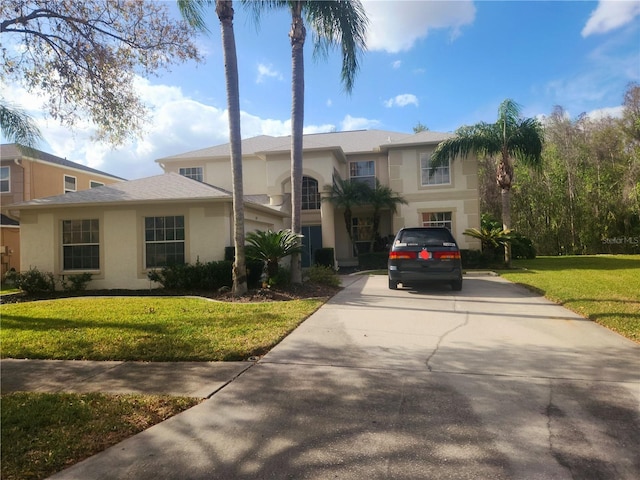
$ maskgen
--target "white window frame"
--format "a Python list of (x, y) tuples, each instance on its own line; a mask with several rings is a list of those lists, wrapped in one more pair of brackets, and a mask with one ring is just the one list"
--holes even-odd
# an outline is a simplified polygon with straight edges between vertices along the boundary
[(421, 184), (424, 187), (442, 185), (451, 185), (451, 160), (449, 159), (447, 164), (436, 168), (434, 173), (430, 176), (431, 162), (431, 153), (420, 153), (420, 160)]
[[(350, 181), (359, 181), (365, 183), (371, 187), (371, 188), (375, 188), (376, 170), (375, 160), (362, 160), (360, 161), (349, 161), (349, 175)], [(369, 170), (370, 167), (372, 167), (372, 173), (366, 172), (366, 174), (361, 174), (359, 165), (360, 167), (361, 165), (363, 170)], [(365, 166), (362, 164), (368, 164)]]
[[(152, 216), (145, 216), (143, 219), (143, 232), (144, 254), (144, 261), (145, 269), (150, 270), (167, 266), (158, 264), (150, 265), (149, 262), (148, 248), (152, 245), (167, 244), (182, 244), (182, 252), (183, 262), (180, 264), (186, 264), (186, 219), (185, 215), (156, 215)], [(173, 218), (174, 220), (173, 232), (172, 238), (167, 239), (166, 218)], [(165, 222), (165, 226), (158, 228), (156, 220), (161, 218)], [(182, 227), (176, 227), (175, 225), (176, 218), (182, 218)], [(182, 229), (182, 238), (176, 238), (177, 229)], [(161, 229), (163, 238), (158, 238), (157, 233)], [(152, 219), (155, 226), (151, 227), (148, 223)], [(150, 234), (154, 238), (150, 240)]]
[(203, 167), (199, 166), (200, 167), (179, 167), (179, 175), (201, 182), (205, 181), (204, 180), (204, 176)]
[[(453, 211), (433, 211), (429, 212), (422, 212), (422, 227), (444, 227), (450, 230), (448, 231), (453, 231)], [(432, 216), (436, 216), (436, 218), (429, 218)], [(448, 219), (446, 218), (448, 215)]]
[[(0, 193), (10, 193), (11, 191), (11, 170), (10, 166), (1, 166), (0, 169)], [(2, 190), (1, 185), (5, 183), (6, 181), (7, 187), (8, 188)], [(1, 173), (5, 171), (7, 172), (6, 177)]]
[[(69, 193), (76, 192), (77, 190), (77, 177), (70, 175), (65, 174), (63, 178), (63, 182), (64, 194)], [(67, 179), (73, 179), (74, 188), (73, 189), (67, 188)]]
[[(62, 270), (65, 272), (90, 271), (100, 271), (100, 221), (96, 218), (89, 218), (87, 219), (74, 219), (62, 220), (61, 224)], [(67, 267), (65, 251), (68, 248), (74, 249), (78, 247), (98, 247), (97, 254), (98, 264), (89, 266)], [(65, 227), (67, 224), (73, 228), (73, 223), (79, 224), (79, 232), (77, 228), (65, 232)], [(88, 226), (88, 230), (85, 229), (85, 222), (90, 222)]]
[(100, 187), (106, 185), (102, 182), (94, 181), (95, 180), (90, 180), (90, 188), (95, 188)]

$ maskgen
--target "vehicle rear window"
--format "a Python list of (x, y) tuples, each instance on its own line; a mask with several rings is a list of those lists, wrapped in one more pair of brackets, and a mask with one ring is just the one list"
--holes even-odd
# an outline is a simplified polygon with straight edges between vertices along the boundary
[(397, 240), (397, 243), (405, 244), (409, 246), (414, 245), (450, 246), (456, 246), (455, 242), (450, 233), (446, 230), (433, 229), (435, 230), (409, 230), (403, 231)]

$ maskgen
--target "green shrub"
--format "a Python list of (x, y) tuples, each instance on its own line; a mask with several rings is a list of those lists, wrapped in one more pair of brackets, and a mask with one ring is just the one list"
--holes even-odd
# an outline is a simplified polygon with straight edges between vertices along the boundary
[(313, 283), (332, 286), (340, 286), (340, 279), (335, 270), (331, 267), (320, 265), (314, 265), (307, 270), (307, 274), (310, 282)]
[(271, 286), (284, 288), (290, 286), (291, 282), (291, 276), (290, 269), (283, 266), (279, 266), (277, 273), (273, 276), (268, 278), (268, 285)]
[(314, 265), (326, 266), (333, 269), (334, 265), (334, 249), (329, 247), (327, 248), (319, 248), (314, 251)]
[(536, 250), (531, 239), (523, 235), (518, 233), (514, 233), (511, 244), (511, 248), (512, 258), (523, 259), (536, 259)]
[(70, 291), (75, 292), (84, 291), (92, 278), (92, 274), (87, 272), (82, 273), (66, 275), (61, 282), (62, 286), (65, 291)]
[(387, 268), (388, 258), (388, 252), (370, 252), (366, 253), (358, 254), (358, 260), (360, 270), (378, 270)]
[(461, 258), (462, 268), (469, 269), (485, 268), (489, 267), (493, 262), (493, 254), (488, 254), (480, 250), (475, 250), (461, 249)]
[(6, 279), (24, 292), (31, 294), (36, 293), (51, 292), (55, 291), (55, 279), (53, 273), (49, 272), (41, 272), (35, 266), (24, 272), (19, 272), (11, 271), (6, 274)]
[(196, 264), (187, 264), (166, 266), (158, 270), (153, 270), (148, 273), (148, 278), (152, 281), (160, 283), (163, 288), (171, 290), (188, 291), (217, 290), (224, 286), (232, 286), (232, 262), (228, 261), (223, 261), (203, 263), (198, 261)]

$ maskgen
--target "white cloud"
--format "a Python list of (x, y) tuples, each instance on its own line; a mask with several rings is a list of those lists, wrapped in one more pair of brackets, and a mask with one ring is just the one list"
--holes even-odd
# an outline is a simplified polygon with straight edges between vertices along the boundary
[(404, 0), (390, 1), (364, 0), (363, 5), (370, 23), (368, 28), (367, 47), (370, 51), (381, 50), (393, 53), (410, 50), (419, 39), (426, 37), (430, 29), (451, 29), (452, 40), (460, 35), (461, 27), (471, 24), (475, 18), (476, 9), (472, 1), (466, 0), (452, 2), (442, 1), (414, 1)]
[(332, 99), (328, 98), (330, 99), (327, 99), (326, 104), (327, 107), (331, 107), (333, 104), (333, 103)]
[(257, 68), (258, 70), (258, 75), (255, 83), (261, 83), (267, 78), (274, 78), (278, 80), (283, 80), (282, 74), (277, 71), (273, 69), (272, 65), (266, 65), (260, 63)]
[(620, 106), (612, 107), (606, 107), (594, 110), (587, 113), (587, 117), (593, 120), (598, 120), (603, 119), (608, 117), (617, 118), (622, 118), (624, 110), (624, 106)]
[(384, 106), (388, 108), (394, 107), (404, 107), (408, 105), (412, 105), (419, 106), (419, 102), (417, 97), (412, 94), (401, 94), (394, 97), (383, 102)]
[(596, 8), (592, 13), (581, 33), (584, 38), (593, 34), (602, 34), (623, 26), (633, 21), (635, 17), (640, 16), (640, 3), (636, 0), (627, 1), (613, 0), (601, 0)]
[(392, 63), (392, 67), (393, 69), (397, 69), (401, 67), (402, 62), (401, 60), (397, 60), (393, 62)]
[(347, 114), (341, 123), (341, 131), (347, 131), (358, 130), (375, 128), (380, 125), (380, 121), (365, 118), (361, 118), (353, 117)]

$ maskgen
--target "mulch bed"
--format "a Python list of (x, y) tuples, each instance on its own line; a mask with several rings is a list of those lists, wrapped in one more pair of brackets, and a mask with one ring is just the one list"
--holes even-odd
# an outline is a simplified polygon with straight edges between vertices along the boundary
[(101, 296), (198, 296), (226, 302), (247, 303), (282, 301), (310, 298), (324, 298), (331, 297), (341, 290), (341, 287), (335, 287), (305, 282), (305, 283), (284, 288), (264, 288), (249, 290), (245, 295), (235, 296), (229, 291), (203, 291), (181, 292), (162, 289), (128, 290), (113, 289), (107, 290), (89, 290), (78, 292), (59, 291), (36, 294), (17, 293), (0, 296), (0, 304), (7, 304), (59, 298)]

